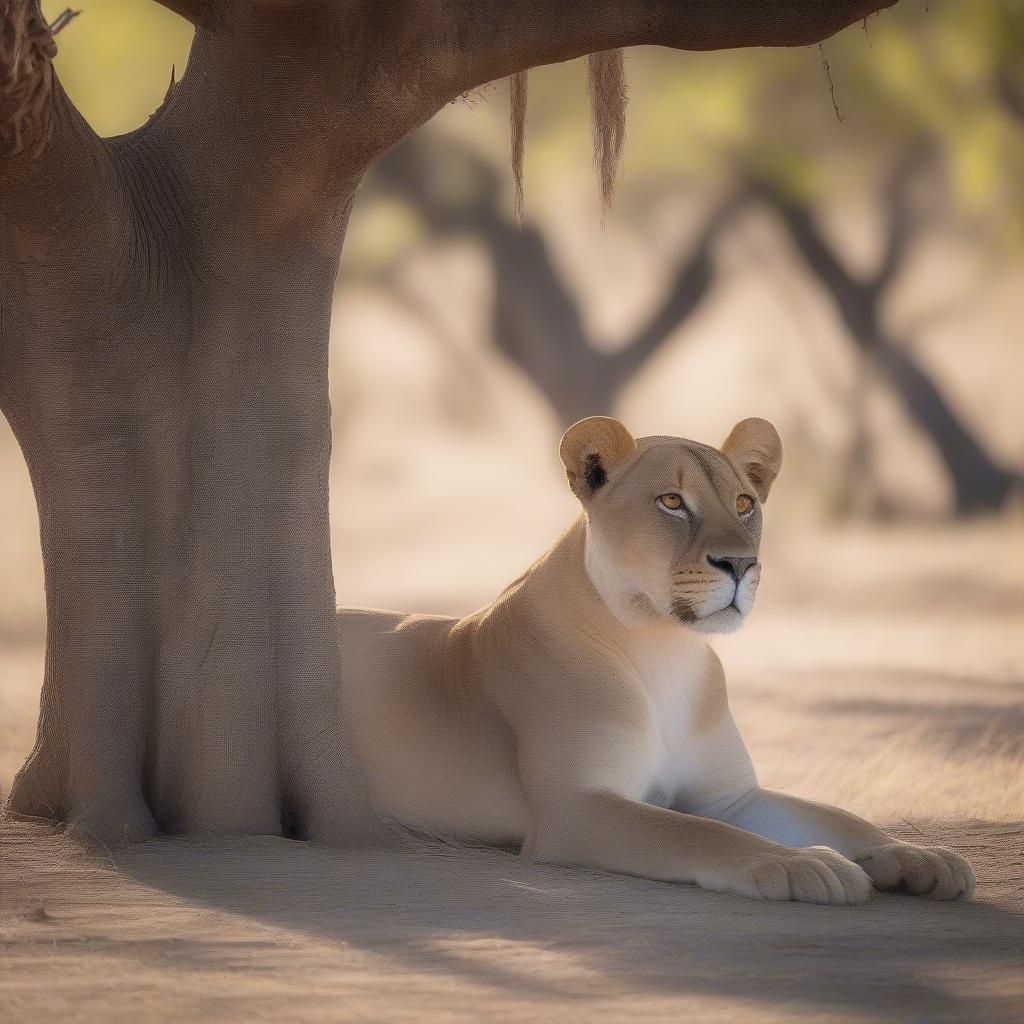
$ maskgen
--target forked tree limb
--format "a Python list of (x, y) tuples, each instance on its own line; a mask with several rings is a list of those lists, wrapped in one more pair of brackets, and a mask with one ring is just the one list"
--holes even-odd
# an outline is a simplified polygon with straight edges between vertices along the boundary
[[(477, 86), (536, 66), (635, 44), (657, 44), (684, 49), (814, 43), (895, 0), (717, 0), (601, 0), (555, 5), (543, 0), (215, 0), (157, 0), (198, 27), (189, 70), (163, 120), (169, 145), (188, 149), (196, 178), (217, 179), (217, 168), (251, 164), (258, 171), (270, 164), (289, 171), (290, 188), (306, 190), (305, 205), (358, 179), (371, 162), (451, 100)], [(55, 44), (34, 0), (0, 0), (0, 76), (5, 84), (0, 103), (0, 177), (5, 156), (27, 149), (37, 155), (52, 142), (84, 143), (92, 133), (60, 89), (51, 64)], [(266, 140), (285, 139), (285, 134), (310, 144), (305, 154), (289, 139), (284, 153), (259, 153)], [(58, 121), (63, 139), (52, 137)]]

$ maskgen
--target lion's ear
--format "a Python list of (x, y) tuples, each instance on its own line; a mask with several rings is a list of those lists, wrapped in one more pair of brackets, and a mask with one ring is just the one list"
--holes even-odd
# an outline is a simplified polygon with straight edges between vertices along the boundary
[(581, 501), (587, 501), (607, 482), (609, 474), (636, 450), (636, 442), (626, 427), (617, 419), (601, 416), (593, 416), (579, 421), (571, 426), (562, 437), (559, 450), (560, 457), (566, 471), (569, 486)]
[(749, 481), (761, 502), (766, 501), (772, 485), (782, 465), (783, 451), (781, 439), (774, 426), (764, 419), (754, 417), (738, 422), (720, 449), (734, 464)]

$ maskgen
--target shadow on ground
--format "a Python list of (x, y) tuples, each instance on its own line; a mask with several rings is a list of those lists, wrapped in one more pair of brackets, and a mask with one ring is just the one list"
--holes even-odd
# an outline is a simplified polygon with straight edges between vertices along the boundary
[[(656, 1020), (686, 1008), (705, 1020), (1018, 1021), (1024, 990), (1024, 901), (1020, 827), (978, 824), (935, 827), (916, 840), (958, 846), (976, 861), (981, 882), (979, 902), (942, 904), (906, 896), (878, 894), (863, 908), (825, 908), (791, 903), (770, 904), (633, 878), (526, 864), (502, 852), (444, 850), (420, 853), (336, 851), (272, 837), (163, 839), (112, 854), (103, 869), (65, 851), (51, 863), (7, 832), (8, 865), (21, 865), (18, 918), (22, 930), (53, 935), (70, 899), (92, 923), (106, 914), (117, 926), (63, 951), (71, 957), (102, 955), (119, 970), (169, 970), (180, 978), (205, 976), (231, 988), (233, 973), (263, 980), (263, 991), (244, 995), (251, 1011), (279, 1015), (290, 998), (289, 1020), (304, 1006), (313, 1015), (327, 992), (360, 1011), (342, 1019), (432, 1019), (442, 1006), (447, 1020), (488, 1006), (504, 1020), (531, 1020), (586, 1011), (589, 1019), (622, 1019), (627, 1006)], [(61, 872), (79, 871), (77, 882), (61, 890)]]

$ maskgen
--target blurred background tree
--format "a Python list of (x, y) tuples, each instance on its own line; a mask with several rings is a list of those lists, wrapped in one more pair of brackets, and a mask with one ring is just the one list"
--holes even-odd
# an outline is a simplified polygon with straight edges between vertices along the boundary
[[(364, 187), (349, 236), (341, 287), (381, 295), (414, 322), (448, 364), (448, 411), (487, 421), (490, 406), (473, 375), (483, 357), (506, 363), (542, 397), (553, 431), (583, 415), (626, 410), (639, 380), (674, 362), (673, 349), (711, 343), (705, 305), (730, 301), (732, 280), (754, 273), (784, 312), (790, 337), (800, 336), (834, 429), (817, 430), (818, 410), (806, 407), (798, 434), (809, 476), (824, 479), (825, 505), (832, 512), (876, 515), (915, 512), (881, 470), (894, 422), (925, 441), (943, 481), (941, 507), (955, 515), (1000, 509), (1017, 487), (1021, 449), (1006, 427), (989, 431), (976, 396), (985, 389), (934, 363), (932, 338), (956, 322), (954, 313), (982, 302), (983, 285), (1022, 263), (1024, 224), (1024, 5), (1008, 0), (962, 4), (911, 1), (834, 38), (819, 49), (681, 54), (643, 47), (627, 55), (632, 92), (625, 157), (615, 209), (603, 231), (589, 160), (587, 101), (583, 68), (566, 64), (531, 73), (527, 155), (527, 220), (516, 225), (508, 161), (507, 89), (493, 85), (443, 114), (383, 159)], [(143, 122), (187, 57), (191, 28), (158, 6), (94, 0), (60, 38), (59, 73), (82, 110), (102, 133), (125, 131)], [(414, 269), (454, 251), (472, 251), (487, 281), (475, 290)], [(343, 382), (345, 409), (360, 389), (359, 380)], [(843, 350), (820, 339), (826, 320)], [(972, 339), (963, 338), (959, 363), (970, 361)], [(47, 3), (52, 18), (64, 5)]]
[[(900, 328), (886, 312), (889, 293), (932, 230), (953, 230), (977, 239), (991, 261), (1018, 259), (1024, 224), (1024, 199), (1018, 186), (1024, 171), (1024, 11), (1000, 4), (908, 6), (841, 35), (818, 50), (674, 56), (654, 49), (630, 56), (634, 92), (626, 162), (618, 203), (619, 225), (645, 236), (667, 197), (689, 195), (701, 211), (677, 250), (666, 254), (674, 268), (659, 300), (611, 347), (589, 332), (585, 317), (544, 236), (550, 213), (516, 227), (505, 173), (502, 106), (485, 95), (469, 132), (445, 123), (429, 127), (382, 161), (369, 182), (374, 199), (406, 204), (422, 245), (436, 245), (455, 236), (472, 236), (493, 270), (494, 294), (489, 328), (496, 350), (519, 367), (548, 400), (562, 425), (593, 412), (615, 412), (620, 394), (661, 346), (673, 340), (716, 283), (715, 246), (746, 206), (760, 204), (772, 213), (814, 284), (826, 297), (861, 367), (849, 414), (854, 429), (845, 462), (846, 477), (858, 486), (841, 504), (865, 513), (893, 510), (871, 485), (871, 439), (866, 413), (865, 387), (889, 388), (913, 424), (928, 438), (950, 479), (952, 512), (964, 514), (1001, 508), (1019, 476), (994, 456), (914, 351), (913, 327)], [(541, 74), (532, 96), (530, 135), (532, 182), (543, 184), (566, 173), (583, 189), (585, 112), (582, 87), (567, 68)], [(841, 227), (830, 229), (828, 214), (857, 203), (875, 224), (874, 265), (850, 249)], [(398, 271), (411, 240), (397, 232), (392, 258), (355, 253), (353, 259), (405, 304), (411, 302)], [(958, 297), (944, 291), (935, 297), (935, 310)]]

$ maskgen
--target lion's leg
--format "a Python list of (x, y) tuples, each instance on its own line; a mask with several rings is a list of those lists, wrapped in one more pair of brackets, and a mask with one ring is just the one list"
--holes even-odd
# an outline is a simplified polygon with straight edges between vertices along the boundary
[(920, 847), (897, 841), (870, 823), (842, 809), (768, 790), (756, 789), (715, 818), (777, 842), (800, 847), (827, 846), (860, 864), (880, 890), (903, 888), (915, 894), (926, 894), (938, 899), (969, 897), (975, 885), (974, 873), (966, 859), (943, 847)]
[(592, 793), (558, 801), (538, 817), (534, 838), (525, 852), (539, 860), (576, 864), (661, 880), (695, 883), (705, 888), (760, 898), (843, 905), (864, 903), (870, 892), (870, 881), (858, 866), (828, 849), (811, 851), (790, 848), (725, 823), (656, 807), (609, 793)]

